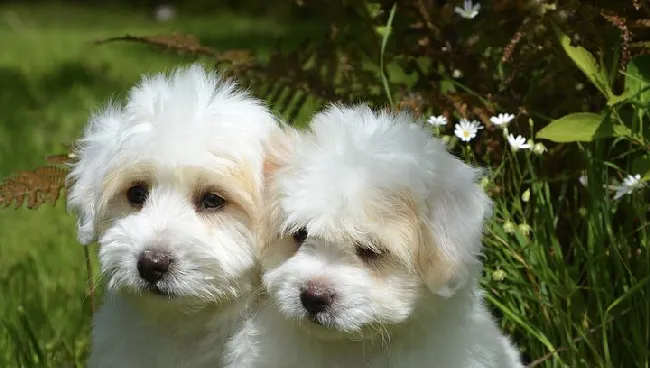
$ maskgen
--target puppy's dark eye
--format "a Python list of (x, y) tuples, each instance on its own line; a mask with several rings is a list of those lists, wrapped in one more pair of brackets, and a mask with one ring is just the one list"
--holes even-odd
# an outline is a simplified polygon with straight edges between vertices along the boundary
[(364, 261), (371, 261), (376, 260), (382, 256), (383, 254), (382, 252), (375, 250), (372, 249), (360, 243), (357, 243), (355, 247), (355, 251), (358, 257)]
[(225, 199), (218, 195), (214, 193), (205, 193), (201, 198), (198, 204), (199, 210), (204, 211), (213, 211), (221, 209), (225, 203)]
[(300, 243), (304, 242), (308, 236), (308, 233), (306, 228), (302, 228), (292, 234), (293, 239), (297, 242)]
[(139, 207), (143, 205), (148, 197), (149, 191), (148, 187), (142, 183), (138, 183), (133, 185), (127, 190), (126, 195), (128, 201), (131, 205)]

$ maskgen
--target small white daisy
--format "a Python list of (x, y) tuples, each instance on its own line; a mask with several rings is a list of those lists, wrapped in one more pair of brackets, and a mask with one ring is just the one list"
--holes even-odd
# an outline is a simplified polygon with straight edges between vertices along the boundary
[(472, 0), (465, 0), (463, 8), (456, 6), (454, 10), (457, 14), (463, 18), (468, 19), (474, 19), (479, 13), (481, 6), (479, 3), (473, 4)]
[(506, 125), (513, 120), (515, 116), (513, 114), (505, 113), (501, 113), (496, 116), (491, 117), (490, 119), (493, 124), (497, 126), (504, 126)]
[(511, 134), (509, 134), (508, 137), (508, 141), (511, 146), (512, 151), (517, 151), (521, 149), (530, 149), (530, 144), (526, 143), (526, 139), (524, 137), (520, 136), (515, 137)]
[(481, 124), (477, 121), (470, 121), (465, 119), (461, 119), (460, 122), (455, 124), (455, 129), (454, 133), (459, 139), (465, 142), (469, 142), (476, 137), (478, 130), (482, 129)]
[(431, 115), (427, 120), (428, 123), (434, 126), (445, 126), (447, 123), (447, 118), (443, 115), (435, 116)]
[(636, 189), (643, 186), (645, 184), (641, 181), (641, 177), (638, 173), (637, 175), (629, 175), (623, 179), (623, 183), (615, 188), (616, 192), (614, 196), (614, 200), (619, 200), (623, 195), (630, 194)]

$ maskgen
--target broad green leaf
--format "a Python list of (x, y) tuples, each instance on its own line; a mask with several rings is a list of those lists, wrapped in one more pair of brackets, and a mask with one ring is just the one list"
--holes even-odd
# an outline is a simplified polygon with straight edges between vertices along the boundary
[(644, 103), (650, 101), (650, 55), (640, 55), (633, 58), (628, 65), (625, 75), (625, 94), (628, 95), (635, 100)]
[(570, 38), (567, 36), (554, 25), (554, 28), (561, 44), (566, 53), (586, 76), (601, 92), (608, 100), (614, 95), (608, 82), (606, 75), (603, 69), (597, 64), (595, 59), (591, 53), (584, 48), (579, 46), (571, 46)]
[(569, 114), (559, 119), (553, 121), (548, 125), (537, 133), (536, 138), (541, 139), (547, 139), (556, 142), (572, 142), (581, 141), (586, 142), (600, 139), (630, 135), (629, 129), (622, 125), (613, 123), (612, 119), (606, 118), (600, 114), (584, 112)]

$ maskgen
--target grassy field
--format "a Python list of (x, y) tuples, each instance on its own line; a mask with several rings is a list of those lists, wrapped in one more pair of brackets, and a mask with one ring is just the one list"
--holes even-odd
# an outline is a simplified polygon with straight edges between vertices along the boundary
[[(221, 49), (245, 47), (265, 51), (272, 41), (287, 34), (287, 27), (265, 19), (243, 18), (226, 13), (209, 16), (186, 16), (181, 12), (175, 20), (167, 23), (157, 23), (146, 11), (138, 12), (118, 8), (108, 9), (43, 6), (1, 6), (0, 12), (0, 178), (44, 163), (43, 158), (47, 155), (65, 151), (61, 144), (70, 144), (77, 137), (90, 112), (111, 97), (119, 97), (142, 73), (165, 71), (175, 64), (188, 62), (187, 58), (174, 55), (161, 56), (159, 52), (137, 45), (120, 44), (95, 46), (90, 42), (102, 38), (127, 34), (152, 35), (176, 32), (197, 34), (204, 43)], [(90, 309), (85, 293), (85, 272), (82, 247), (76, 242), (74, 220), (60, 201), (56, 207), (47, 205), (37, 211), (4, 209), (0, 214), (0, 367), (33, 366), (65, 367), (82, 364), (88, 344), (89, 317)]]

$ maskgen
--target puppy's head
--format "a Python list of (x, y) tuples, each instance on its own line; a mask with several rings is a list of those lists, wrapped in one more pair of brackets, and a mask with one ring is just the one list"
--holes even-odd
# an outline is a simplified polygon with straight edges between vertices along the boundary
[(158, 294), (171, 299), (196, 302), (223, 301), (237, 296), (250, 285), (257, 239), (255, 230), (260, 202), (264, 143), (278, 125), (262, 104), (236, 88), (234, 84), (195, 65), (170, 74), (147, 77), (130, 90), (126, 106), (110, 105), (92, 117), (78, 145), (78, 160), (70, 174), (69, 208), (78, 214), (78, 238), (84, 245), (99, 239), (101, 269), (109, 291), (151, 296)]
[(270, 237), (261, 251), (264, 283), (274, 303), (287, 318), (298, 320), (310, 320), (315, 323), (300, 323), (327, 336), (345, 334), (368, 336), (387, 325), (402, 322), (410, 316), (424, 295), (434, 293), (443, 298), (452, 295), (473, 275), (470, 271), (478, 261), (484, 217), (490, 213), (490, 201), (475, 181), (478, 172), (455, 158), (423, 127), (414, 123), (409, 116), (372, 112), (366, 105), (351, 108), (331, 107), (315, 117), (309, 132), (288, 134), (269, 159), (268, 214)]

